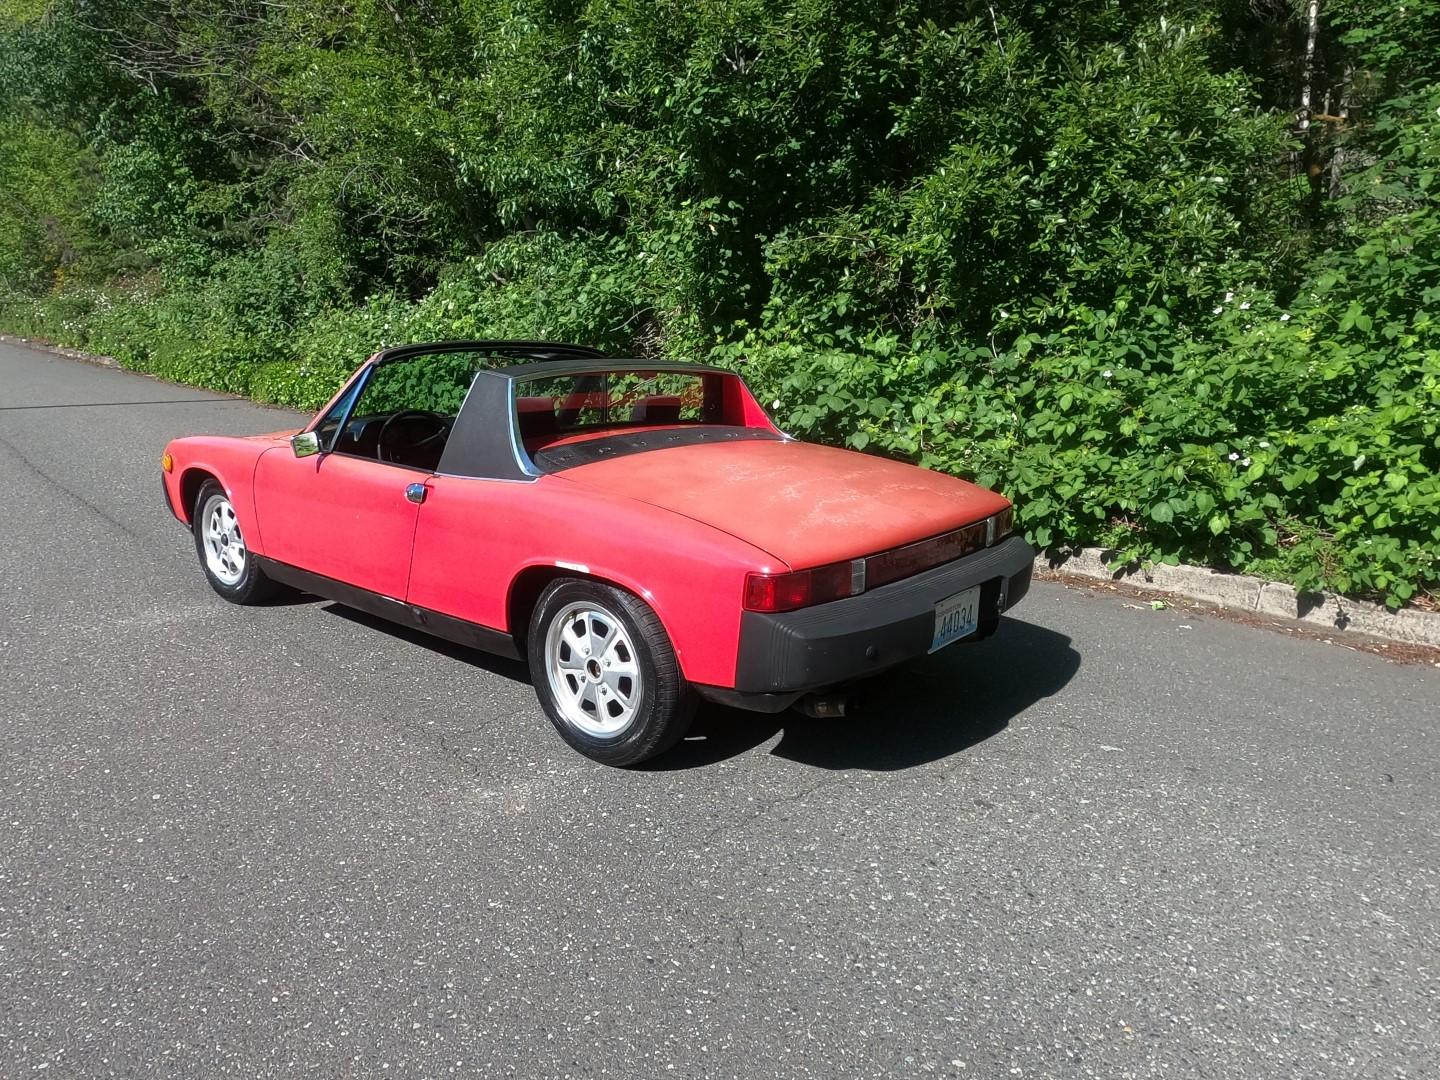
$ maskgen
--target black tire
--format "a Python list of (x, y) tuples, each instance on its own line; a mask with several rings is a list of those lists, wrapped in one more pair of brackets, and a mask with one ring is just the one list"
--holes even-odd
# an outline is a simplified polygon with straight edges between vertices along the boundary
[[(541, 706), (561, 736), (573, 749), (596, 761), (618, 767), (634, 765), (667, 751), (685, 735), (694, 714), (697, 697), (682, 673), (668, 637), (657, 615), (633, 594), (601, 583), (582, 579), (562, 578), (548, 586), (538, 600), (531, 619), (526, 645), (531, 673)], [(633, 645), (634, 666), (640, 674), (631, 716), (618, 731), (600, 734), (573, 721), (557, 695), (557, 685), (579, 685), (580, 671), (565, 674), (558, 669), (552, 682), (549, 645), (552, 628), (563, 638), (563, 623), (584, 621), (576, 608), (613, 620), (625, 631), (618, 645), (621, 657)], [(586, 710), (578, 702), (568, 708)], [(596, 667), (597, 688), (601, 676)]]
[(267, 577), (243, 544), (243, 539), (236, 523), (233, 535), (244, 555), (243, 566), (230, 562), (239, 571), (232, 581), (228, 573), (223, 576), (213, 568), (207, 548), (206, 530), (208, 513), (218, 508), (211, 505), (214, 499), (229, 507), (229, 499), (223, 488), (215, 480), (207, 480), (201, 487), (192, 508), (191, 523), (198, 558), (206, 579), (217, 594), (232, 603), (247, 605), (262, 603), (283, 592), (283, 587)]

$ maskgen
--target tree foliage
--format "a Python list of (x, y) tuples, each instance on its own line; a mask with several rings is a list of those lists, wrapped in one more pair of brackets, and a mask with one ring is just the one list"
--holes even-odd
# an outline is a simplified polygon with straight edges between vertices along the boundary
[(1197, 559), (1403, 603), (1440, 587), (1437, 297), (1436, 110), (1440, 103), (1440, 0), (1323, 0), (1315, 26), (1291, 0), (858, 3), (854, 0), (350, 0), (0, 0), (0, 320), (8, 327), (91, 346), (140, 369), (298, 405), (317, 405), (368, 351), (394, 341), (466, 335), (572, 338), (640, 356), (711, 357), (741, 368), (794, 431), (979, 477), (1015, 495), (1028, 534), (1043, 546), (1102, 543), (1136, 559)]

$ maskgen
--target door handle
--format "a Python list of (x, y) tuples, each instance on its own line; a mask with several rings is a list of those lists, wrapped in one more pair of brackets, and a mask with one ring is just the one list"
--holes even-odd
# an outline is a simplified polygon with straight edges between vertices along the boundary
[(405, 498), (415, 504), (420, 504), (425, 501), (427, 489), (423, 483), (412, 483), (405, 488)]

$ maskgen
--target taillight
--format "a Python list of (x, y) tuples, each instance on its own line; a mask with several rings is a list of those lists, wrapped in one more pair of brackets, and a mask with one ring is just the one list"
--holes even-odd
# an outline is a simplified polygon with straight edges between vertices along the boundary
[(1013, 530), (1013, 504), (991, 517), (994, 523), (991, 543), (997, 541), (1009, 535)]
[(872, 556), (867, 561), (867, 582), (871, 588), (908, 577), (939, 565), (984, 549), (986, 545), (989, 526), (986, 519), (957, 530)]
[(855, 595), (864, 590), (864, 560), (852, 560), (800, 571), (780, 574), (751, 573), (747, 576), (744, 597), (744, 609), (759, 612), (784, 612)]
[(746, 578), (743, 605), (745, 610), (760, 612), (786, 612), (860, 594), (866, 590), (909, 577), (942, 564), (980, 551), (1009, 535), (1013, 530), (1013, 507), (1007, 506), (1004, 510), (970, 525), (885, 552), (805, 570), (779, 574), (750, 573)]

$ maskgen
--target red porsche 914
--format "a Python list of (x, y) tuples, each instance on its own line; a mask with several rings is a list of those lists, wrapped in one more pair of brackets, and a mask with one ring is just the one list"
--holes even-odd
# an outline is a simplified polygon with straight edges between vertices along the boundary
[(1012, 505), (1002, 496), (957, 478), (879, 457), (797, 441), (780, 432), (735, 372), (695, 364), (615, 359), (585, 347), (545, 343), (458, 341), (387, 348), (371, 357), (304, 430), (246, 437), (194, 436), (171, 441), (162, 458), (165, 501), (191, 530), (203, 573), (220, 597), (248, 605), (290, 586), (480, 649), (528, 661), (542, 709), (571, 747), (600, 762), (629, 766), (665, 751), (684, 734), (698, 698), (773, 713), (796, 705), (816, 716), (842, 712), (845, 688), (857, 680), (957, 642), (987, 637), (1029, 588), (1035, 552), (1012, 528)]

